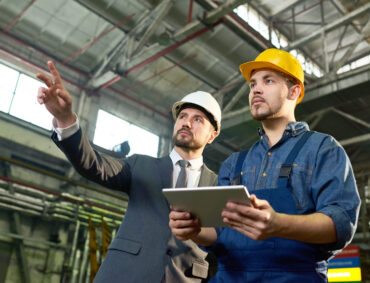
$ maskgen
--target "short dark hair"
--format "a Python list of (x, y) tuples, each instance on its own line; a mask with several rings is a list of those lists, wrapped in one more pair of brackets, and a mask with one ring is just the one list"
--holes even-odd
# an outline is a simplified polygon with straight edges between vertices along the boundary
[(283, 77), (284, 77), (286, 82), (288, 86), (288, 88), (289, 88), (295, 85), (300, 85), (298, 80), (292, 76), (281, 71), (275, 70), (275, 71)]
[(210, 113), (204, 108), (196, 104), (190, 103), (185, 103), (181, 105), (178, 111), (178, 115), (179, 115), (181, 111), (187, 108), (193, 108), (202, 111), (206, 116), (209, 120), (211, 124), (217, 132), (218, 128), (217, 127), (217, 123), (214, 118), (212, 114)]

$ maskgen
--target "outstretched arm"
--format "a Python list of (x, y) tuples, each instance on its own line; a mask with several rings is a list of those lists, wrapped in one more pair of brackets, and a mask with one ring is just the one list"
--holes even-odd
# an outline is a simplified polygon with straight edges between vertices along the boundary
[[(119, 189), (128, 192), (131, 175), (129, 160), (122, 160), (111, 158), (94, 150), (85, 136), (84, 136), (80, 129), (68, 138), (61, 140), (58, 139), (56, 133), (53, 134), (52, 138), (57, 145), (65, 154), (78, 172), (83, 176), (90, 180), (112, 189)], [(67, 128), (76, 122), (76, 116), (72, 110), (72, 100), (71, 96), (63, 85), (62, 80), (54, 64), (50, 60), (47, 64), (51, 74), (51, 77), (44, 74), (38, 73), (36, 77), (45, 83), (47, 87), (40, 87), (38, 91), (37, 99), (40, 104), (44, 104), (47, 109), (54, 117), (57, 123), (57, 127), (62, 128)], [(131, 162), (134, 163), (135, 158), (131, 158)]]
[(38, 91), (37, 99), (40, 104), (44, 104), (47, 110), (55, 117), (58, 127), (65, 128), (75, 123), (76, 119), (76, 115), (72, 111), (72, 100), (71, 96), (65, 88), (62, 82), (62, 80), (53, 62), (49, 61), (47, 64), (51, 74), (51, 77), (41, 73), (36, 74), (36, 77), (45, 83), (47, 87), (40, 87)]
[(265, 200), (258, 199), (255, 195), (251, 195), (251, 200), (254, 207), (230, 202), (228, 202), (226, 208), (222, 214), (225, 223), (229, 223), (230, 227), (240, 232), (250, 238), (256, 240), (264, 240), (273, 237), (278, 237), (305, 242), (309, 243), (322, 244), (334, 243), (337, 239), (335, 226), (333, 220), (328, 216), (322, 213), (315, 213), (307, 215), (291, 215), (275, 212), (268, 202)]

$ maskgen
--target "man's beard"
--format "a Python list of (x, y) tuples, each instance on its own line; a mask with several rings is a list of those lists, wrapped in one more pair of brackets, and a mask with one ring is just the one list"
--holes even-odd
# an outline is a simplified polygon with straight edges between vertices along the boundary
[(257, 113), (253, 113), (253, 111), (251, 111), (252, 118), (257, 121), (261, 121), (260, 122), (265, 120), (277, 118), (278, 117), (278, 113), (281, 111), (281, 107), (280, 107), (277, 109), (272, 109), (269, 107), (267, 111), (263, 113), (258, 113), (258, 111), (255, 112)]
[[(172, 139), (175, 146), (185, 149), (194, 150), (201, 148), (201, 145), (198, 143), (194, 141), (192, 133), (186, 129), (183, 128), (179, 130), (173, 135)], [(181, 131), (185, 131), (189, 133), (190, 137), (190, 139), (181, 138), (180, 135), (181, 135), (180, 133)]]
[(251, 113), (253, 119), (257, 121), (263, 121), (272, 116), (274, 114), (270, 112), (269, 113), (265, 113), (253, 115), (253, 113)]

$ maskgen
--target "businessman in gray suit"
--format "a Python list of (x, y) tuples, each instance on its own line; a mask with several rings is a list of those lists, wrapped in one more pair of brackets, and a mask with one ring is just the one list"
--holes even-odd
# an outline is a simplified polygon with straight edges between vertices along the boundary
[(86, 178), (109, 188), (126, 192), (130, 196), (127, 211), (120, 227), (95, 278), (95, 282), (111, 283), (116, 282), (205, 282), (209, 277), (209, 264), (206, 253), (190, 240), (183, 242), (176, 239), (168, 226), (170, 209), (169, 205), (162, 193), (161, 188), (185, 186), (190, 187), (216, 185), (218, 177), (204, 165), (202, 157), (204, 147), (212, 142), (220, 132), (221, 110), (216, 100), (208, 93), (199, 91), (187, 95), (180, 101), (174, 104), (172, 110), (175, 121), (173, 136), (174, 147), (169, 156), (158, 158), (141, 155), (134, 155), (124, 159), (115, 159), (94, 151), (79, 126), (77, 116), (73, 113), (71, 96), (65, 88), (58, 72), (52, 62), (47, 62), (52, 77), (37, 73), (37, 77), (47, 85), (39, 89), (37, 98), (39, 103), (44, 104), (53, 117), (54, 132), (52, 138), (57, 145), (65, 154), (78, 172)]

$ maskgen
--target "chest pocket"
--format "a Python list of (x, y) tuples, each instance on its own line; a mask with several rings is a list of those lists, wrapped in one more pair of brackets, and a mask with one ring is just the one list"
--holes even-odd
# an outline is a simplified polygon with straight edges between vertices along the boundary
[(290, 184), (289, 188), (296, 204), (298, 210), (306, 208), (310, 200), (309, 193), (309, 186), (311, 182), (313, 170), (313, 166), (309, 167), (302, 162), (298, 162), (296, 163), (292, 163), (293, 167), (290, 176)]
[[(277, 168), (279, 172), (277, 172), (278, 181), (278, 189), (283, 190), (289, 190), (290, 193), (295, 203), (296, 208), (298, 211), (306, 207), (310, 200), (308, 191), (311, 180), (313, 169), (312, 167), (306, 167), (304, 162), (298, 162), (294, 163), (300, 151), (313, 132), (307, 130), (300, 138), (289, 154), (284, 163), (280, 163)], [(242, 166), (248, 152), (248, 150), (239, 153), (231, 180), (231, 185), (247, 184), (250, 188), (254, 188), (256, 176), (255, 167), (247, 166), (246, 170), (242, 171)]]

